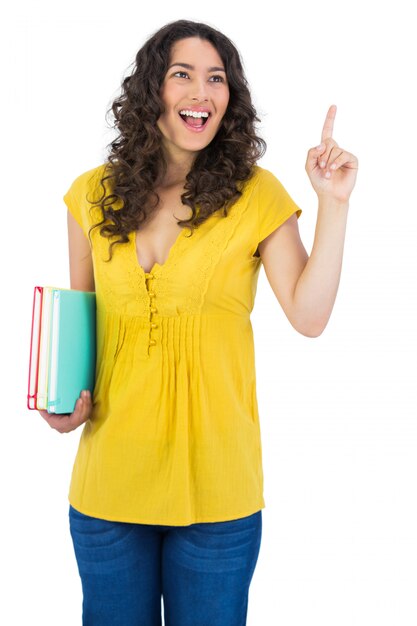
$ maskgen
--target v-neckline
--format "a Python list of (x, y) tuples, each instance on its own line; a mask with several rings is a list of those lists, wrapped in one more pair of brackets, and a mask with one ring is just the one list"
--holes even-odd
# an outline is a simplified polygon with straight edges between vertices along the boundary
[(145, 270), (139, 261), (137, 250), (137, 231), (133, 231), (133, 235), (131, 239), (134, 257), (136, 261), (136, 265), (141, 273), (145, 275), (145, 276), (162, 270), (171, 262), (179, 242), (182, 238), (187, 227), (181, 227), (180, 231), (177, 236), (174, 242), (170, 248), (167, 256), (165, 260), (162, 264), (155, 262), (149, 271), (145, 271)]

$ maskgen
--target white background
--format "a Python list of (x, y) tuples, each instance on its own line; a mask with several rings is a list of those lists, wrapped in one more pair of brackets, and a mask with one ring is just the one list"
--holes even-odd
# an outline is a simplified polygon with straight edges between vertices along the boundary
[(65, 436), (51, 430), (38, 413), (25, 409), (32, 296), (34, 284), (69, 285), (65, 204), (61, 198), (77, 175), (102, 163), (113, 134), (103, 119), (138, 49), (157, 28), (177, 18), (207, 22), (230, 37), (241, 53), (268, 151), (259, 164), (273, 171), (303, 210), (298, 226), (305, 246), (310, 254), (316, 222), (317, 200), (304, 168), (308, 149), (318, 144), (328, 106), (337, 104), (334, 140), (360, 159), (357, 183), (351, 197), (340, 286), (332, 316), (322, 336), (312, 339), (297, 333), (288, 322), (261, 269), (252, 320), (255, 334), (258, 399), (262, 431), (266, 502), (261, 550), (250, 589), (248, 625), (319, 626), (414, 626), (417, 622), (417, 509), (416, 502), (417, 448), (415, 360), (416, 342), (416, 163), (415, 31), (410, 2), (333, 2), (241, 3), (153, 3), (77, 1), (70, 4), (23, 1), (9, 17), (1, 39), (2, 77), (2, 188), (1, 209), (2, 334), (1, 525), (2, 598), (0, 621), (10, 626), (32, 623), (66, 626), (81, 624), (81, 586), (68, 528), (68, 485), (81, 429)]

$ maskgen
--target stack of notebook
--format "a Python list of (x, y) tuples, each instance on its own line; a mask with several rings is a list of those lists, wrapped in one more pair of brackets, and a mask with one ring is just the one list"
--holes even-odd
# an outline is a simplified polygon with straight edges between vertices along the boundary
[(27, 405), (29, 409), (43, 409), (51, 413), (72, 413), (81, 391), (88, 388), (93, 394), (95, 378), (96, 346), (96, 302), (95, 293), (49, 287), (35, 287), (33, 304)]

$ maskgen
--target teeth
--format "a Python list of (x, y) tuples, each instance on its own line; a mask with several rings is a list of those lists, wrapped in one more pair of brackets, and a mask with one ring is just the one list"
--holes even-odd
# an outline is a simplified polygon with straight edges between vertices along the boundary
[(182, 115), (191, 116), (196, 118), (199, 117), (209, 117), (209, 113), (207, 112), (196, 112), (187, 110), (183, 110), (179, 112)]

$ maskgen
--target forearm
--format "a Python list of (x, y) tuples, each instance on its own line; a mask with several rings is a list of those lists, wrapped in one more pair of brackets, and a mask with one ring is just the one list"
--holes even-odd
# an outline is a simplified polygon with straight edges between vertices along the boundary
[(323, 331), (327, 324), (333, 308), (340, 280), (348, 211), (349, 204), (338, 204), (332, 201), (320, 199), (314, 241), (310, 256), (297, 282), (294, 294), (294, 308), (299, 327), (303, 333), (309, 336), (318, 336)]

